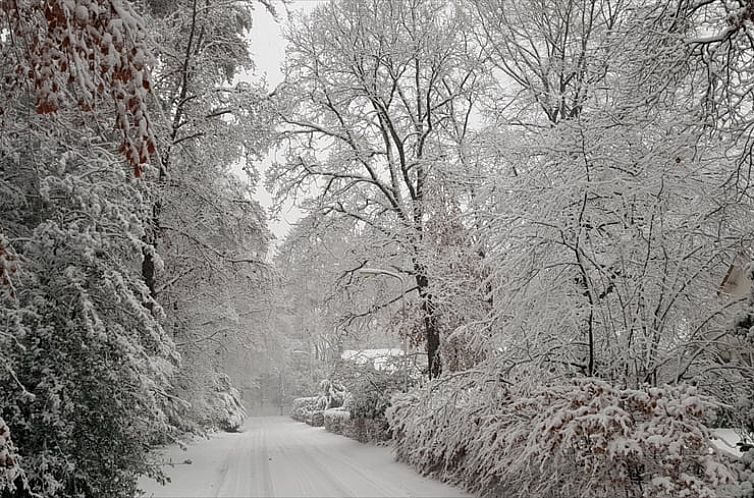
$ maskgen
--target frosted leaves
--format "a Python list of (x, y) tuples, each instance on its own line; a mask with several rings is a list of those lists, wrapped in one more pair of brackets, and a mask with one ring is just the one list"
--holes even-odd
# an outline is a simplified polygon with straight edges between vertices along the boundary
[[(156, 140), (150, 127), (146, 101), (150, 88), (148, 63), (149, 58), (143, 47), (144, 29), (138, 16), (127, 3), (116, 0), (54, 0), (46, 2), (35, 0), (2, 0), (2, 14), (9, 27), (17, 54), (15, 75), (5, 78), (9, 87), (30, 84), (34, 95), (36, 113), (48, 114), (74, 105), (87, 112), (92, 111), (108, 96), (115, 108), (115, 128), (121, 135), (119, 150), (134, 169), (134, 175), (139, 176), (143, 166), (155, 150)], [(0, 115), (5, 111), (0, 106)]]

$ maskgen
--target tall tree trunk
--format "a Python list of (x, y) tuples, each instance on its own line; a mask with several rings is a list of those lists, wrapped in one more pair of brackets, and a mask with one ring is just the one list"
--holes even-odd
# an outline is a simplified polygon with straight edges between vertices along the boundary
[[(142, 249), (143, 257), (141, 269), (142, 277), (150, 292), (150, 297), (155, 301), (157, 300), (156, 279), (157, 280), (155, 259), (159, 233), (159, 219), (161, 208), (161, 201), (156, 201), (152, 207), (152, 218), (147, 231), (142, 240), (149, 245)], [(154, 302), (148, 302), (144, 305), (152, 312), (154, 311)]]
[(423, 314), (423, 319), (427, 352), (429, 378), (431, 379), (439, 377), (442, 371), (442, 365), (440, 355), (440, 335), (435, 312), (435, 306), (432, 294), (429, 290), (429, 282), (426, 273), (426, 269), (421, 265), (415, 264), (416, 273), (415, 277), (419, 295), (422, 301), (421, 307)]
[[(197, 0), (192, 1), (192, 11), (191, 24), (182, 66), (180, 88), (176, 102), (176, 110), (173, 116), (169, 142), (162, 153), (159, 165), (158, 185), (156, 187), (157, 198), (152, 207), (152, 216), (151, 231), (145, 236), (144, 241), (152, 247), (143, 249), (142, 276), (149, 289), (153, 299), (157, 300), (155, 255), (160, 233), (160, 216), (162, 208), (162, 197), (171, 163), (173, 145), (177, 143), (179, 129), (182, 125), (185, 117), (189, 86), (192, 80), (191, 59), (195, 49), (194, 40), (196, 33), (198, 21)], [(150, 303), (146, 305), (152, 311), (154, 306)]]

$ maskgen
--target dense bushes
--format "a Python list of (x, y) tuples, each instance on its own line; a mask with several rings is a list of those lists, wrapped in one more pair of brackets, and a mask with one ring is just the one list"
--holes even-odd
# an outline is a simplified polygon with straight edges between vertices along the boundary
[[(228, 375), (203, 368), (201, 383), (198, 375), (181, 375), (175, 390), (180, 397), (171, 398), (167, 412), (171, 424), (177, 428), (179, 432), (198, 434), (204, 434), (208, 431), (220, 430), (230, 432), (238, 431), (248, 416), (245, 408), (242, 402), (240, 393), (232, 384)], [(164, 444), (169, 441), (163, 439), (155, 443)]]
[(337, 434), (344, 435), (349, 435), (351, 425), (350, 422), (350, 413), (343, 407), (327, 409), (323, 412), (324, 419), (324, 426), (327, 431)]
[(341, 366), (338, 378), (343, 380), (343, 384), (325, 379), (319, 383), (320, 393), (314, 397), (298, 398), (294, 400), (290, 414), (293, 419), (304, 422), (316, 427), (324, 426), (328, 431), (350, 437), (364, 443), (390, 440), (390, 428), (384, 413), (390, 405), (391, 397), (414, 383), (415, 379), (408, 377), (400, 370), (392, 372), (377, 370), (373, 366), (348, 364)]
[(293, 400), (292, 408), (290, 414), (293, 419), (298, 421), (305, 422), (315, 427), (321, 427), (325, 425), (325, 421), (324, 412), (331, 408), (341, 407), (345, 399), (347, 393), (344, 386), (326, 379), (321, 381), (319, 386), (320, 392), (317, 396), (297, 398)]
[(687, 496), (692, 497), (713, 496), (719, 486), (734, 479), (719, 455), (710, 451), (710, 434), (704, 423), (717, 407), (710, 399), (697, 394), (694, 388), (686, 386), (640, 389), (619, 389), (600, 380), (588, 378), (532, 388), (502, 384), (498, 381), (471, 375), (464, 379), (452, 376), (397, 397), (386, 415), (392, 427), (398, 458), (415, 466), (424, 473), (462, 484), (473, 492), (486, 495), (558, 497), (563, 496)]
[(310, 425), (314, 427), (324, 427), (324, 412), (321, 410), (316, 410), (310, 414), (306, 422)]
[(744, 452), (740, 459), (736, 459), (733, 463), (733, 467), (736, 472), (739, 481), (730, 486), (725, 487), (724, 492), (721, 496), (736, 498), (750, 498), (754, 497), (754, 451), (749, 450)]
[(398, 373), (392, 373), (370, 369), (366, 369), (362, 374), (354, 378), (350, 386), (350, 396), (344, 407), (349, 410), (351, 417), (351, 427), (350, 436), (362, 442), (381, 441), (390, 439), (389, 425), (385, 416), (385, 411), (390, 405), (391, 398), (395, 393), (403, 391), (408, 382), (404, 374)]
[(319, 386), (320, 392), (317, 398), (317, 409), (323, 411), (330, 408), (333, 408), (342, 406), (344, 402), (347, 390), (344, 386), (328, 379), (326, 379), (321, 381)]
[(290, 415), (294, 420), (301, 422), (306, 422), (314, 410), (315, 412), (317, 401), (317, 397), (302, 397), (293, 399)]
[(350, 388), (350, 395), (347, 406), (354, 418), (361, 418), (385, 421), (384, 412), (390, 404), (391, 397), (397, 392), (403, 391), (407, 380), (400, 375), (372, 370), (354, 380), (353, 384)]
[(217, 427), (224, 431), (231, 432), (237, 432), (247, 418), (247, 413), (241, 401), (239, 391), (233, 387), (228, 376), (220, 373), (215, 380), (215, 389), (210, 395), (209, 403), (212, 409), (209, 412), (212, 425)]
[(9, 424), (30, 489), (43, 496), (127, 497), (135, 494), (138, 475), (155, 475), (160, 471), (149, 452), (150, 441), (170, 430), (165, 411), (165, 400), (178, 359), (171, 340), (154, 315), (144, 303), (152, 304), (146, 287), (132, 268), (139, 263), (142, 247), (138, 239), (138, 222), (122, 203), (127, 200), (138, 204), (139, 192), (116, 175), (97, 174), (112, 181), (93, 184), (82, 182), (89, 166), (67, 164), (75, 173), (57, 176), (52, 163), (39, 191), (48, 211), (37, 213), (39, 223), (15, 229), (28, 240), (19, 250), (25, 260), (14, 275), (15, 295), (0, 290), (0, 319), (5, 325), (0, 340), (4, 368), (0, 374), (0, 416)]
[(343, 385), (327, 380), (320, 381), (320, 394), (315, 397), (298, 398), (294, 400), (291, 412), (292, 418), (316, 427), (324, 426), (328, 431), (350, 437), (363, 442), (385, 441), (390, 438), (389, 428), (385, 415), (385, 410), (389, 406), (391, 396), (402, 389), (406, 382), (405, 376), (380, 371), (367, 367), (363, 367), (348, 379), (349, 391)]

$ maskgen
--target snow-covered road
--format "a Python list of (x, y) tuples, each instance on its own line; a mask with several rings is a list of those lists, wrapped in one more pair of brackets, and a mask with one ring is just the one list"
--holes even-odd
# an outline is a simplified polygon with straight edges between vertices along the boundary
[[(212, 438), (189, 446), (187, 452), (173, 446), (164, 452), (165, 458), (177, 463), (173, 466), (164, 468), (173, 481), (165, 487), (145, 478), (140, 484), (147, 496), (162, 497), (200, 498), (215, 497), (470, 497), (460, 490), (420, 476), (407, 466), (395, 461), (389, 448), (367, 445), (282, 417), (250, 418), (240, 434), (221, 433)], [(189, 459), (191, 464), (181, 463)]]

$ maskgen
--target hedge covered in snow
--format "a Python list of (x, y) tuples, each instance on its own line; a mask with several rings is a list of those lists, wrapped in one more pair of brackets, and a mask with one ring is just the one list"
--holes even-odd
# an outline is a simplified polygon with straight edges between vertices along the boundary
[(478, 374), (441, 378), (424, 387), (396, 397), (386, 414), (392, 428), (397, 458), (415, 466), (420, 472), (460, 484), (479, 495), (516, 497), (597, 496), (667, 496), (712, 497), (722, 485), (735, 480), (723, 457), (710, 449), (710, 433), (705, 424), (717, 405), (690, 386), (669, 386), (661, 388), (623, 389), (594, 378), (575, 379), (545, 386), (512, 385)]
[(229, 377), (224, 374), (219, 374), (215, 381), (215, 388), (210, 398), (209, 402), (212, 409), (210, 412), (214, 423), (222, 430), (229, 432), (235, 432), (239, 430), (248, 416), (244, 406), (243, 405), (239, 391), (233, 387)]
[(337, 434), (344, 435), (348, 435), (351, 426), (350, 419), (350, 414), (344, 407), (340, 407), (336, 408), (332, 408), (324, 411), (324, 426), (327, 431)]
[(301, 422), (306, 422), (310, 417), (312, 412), (316, 410), (317, 402), (318, 397), (315, 396), (311, 397), (306, 397), (296, 398), (292, 401), (292, 405), (290, 415), (294, 420)]
[(353, 423), (352, 437), (362, 442), (384, 441), (390, 439), (389, 425), (384, 413), (390, 404), (393, 395), (405, 389), (406, 383), (406, 377), (401, 372), (393, 373), (373, 370), (369, 371), (357, 378), (352, 382), (350, 395), (345, 405), (350, 412)]
[(316, 408), (321, 411), (331, 408), (339, 407), (343, 405), (347, 392), (346, 388), (342, 385), (327, 379), (321, 381), (319, 386), (320, 390), (316, 403)]
[(342, 406), (347, 394), (346, 388), (335, 382), (325, 379), (319, 383), (320, 392), (317, 396), (296, 398), (293, 400), (290, 415), (294, 420), (306, 423), (315, 427), (321, 427), (325, 425), (325, 411)]
[(324, 412), (321, 410), (316, 410), (318, 411), (311, 412), (306, 421), (306, 423), (314, 427), (324, 427)]

